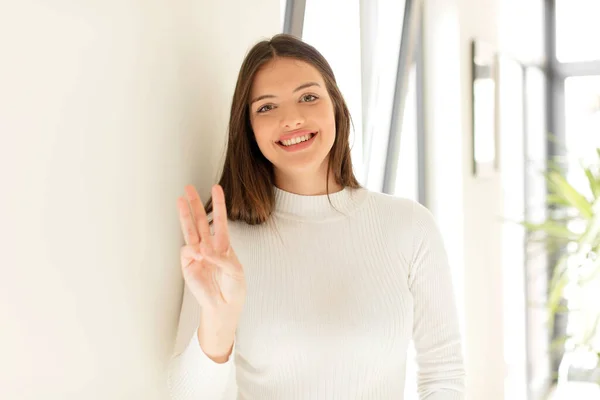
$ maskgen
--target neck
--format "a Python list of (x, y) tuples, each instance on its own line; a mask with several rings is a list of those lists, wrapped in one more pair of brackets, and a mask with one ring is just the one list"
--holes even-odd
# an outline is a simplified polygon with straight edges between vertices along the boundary
[(290, 218), (298, 220), (321, 222), (347, 217), (359, 207), (364, 202), (368, 195), (368, 191), (362, 188), (357, 189), (346, 187), (336, 192), (332, 192), (328, 195), (301, 195), (290, 192), (274, 187), (275, 203), (274, 215), (284, 218)]
[(322, 168), (321, 171), (310, 172), (284, 171), (276, 169), (275, 174), (275, 186), (280, 189), (287, 192), (307, 196), (314, 196), (335, 193), (342, 190), (343, 186), (335, 181), (333, 172), (329, 172), (329, 180), (327, 188), (327, 177), (326, 168)]

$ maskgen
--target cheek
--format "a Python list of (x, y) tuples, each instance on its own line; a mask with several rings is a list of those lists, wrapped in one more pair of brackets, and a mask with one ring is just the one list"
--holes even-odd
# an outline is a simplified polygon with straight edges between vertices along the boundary
[(336, 130), (334, 106), (330, 103), (325, 105), (319, 110), (318, 121), (319, 125), (323, 131), (324, 134), (331, 137), (331, 141), (335, 138)]
[(251, 121), (252, 129), (254, 133), (255, 139), (260, 149), (263, 153), (271, 147), (272, 143), (272, 139), (274, 136), (274, 129), (276, 129), (276, 126), (274, 126), (274, 122), (269, 118), (258, 118)]

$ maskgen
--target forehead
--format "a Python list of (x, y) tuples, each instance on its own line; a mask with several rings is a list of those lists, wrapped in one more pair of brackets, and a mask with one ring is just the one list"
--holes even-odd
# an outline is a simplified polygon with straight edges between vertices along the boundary
[(308, 63), (300, 60), (289, 58), (275, 58), (267, 63), (259, 69), (255, 75), (252, 86), (251, 93), (253, 97), (265, 94), (275, 94), (275, 92), (291, 92), (300, 85), (307, 82), (317, 82), (324, 88), (324, 81), (320, 73), (315, 67)]

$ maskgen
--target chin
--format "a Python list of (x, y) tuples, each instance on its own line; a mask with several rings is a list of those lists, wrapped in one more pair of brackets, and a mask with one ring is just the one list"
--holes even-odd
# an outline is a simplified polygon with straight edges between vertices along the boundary
[(326, 162), (328, 161), (329, 153), (324, 154), (314, 155), (307, 157), (298, 157), (295, 159), (286, 159), (278, 157), (276, 161), (272, 163), (276, 169), (283, 171), (286, 175), (307, 174), (318, 174), (321, 169), (326, 168)]

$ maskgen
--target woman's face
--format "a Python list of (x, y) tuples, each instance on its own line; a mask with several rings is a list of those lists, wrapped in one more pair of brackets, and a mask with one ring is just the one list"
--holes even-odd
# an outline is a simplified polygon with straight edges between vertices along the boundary
[(257, 143), (263, 155), (274, 165), (276, 172), (282, 172), (287, 175), (299, 172), (308, 173), (326, 173), (328, 155), (334, 143), (336, 132), (334, 109), (322, 76), (316, 68), (305, 62), (290, 58), (275, 58), (265, 65), (256, 73), (251, 90), (250, 119)]

